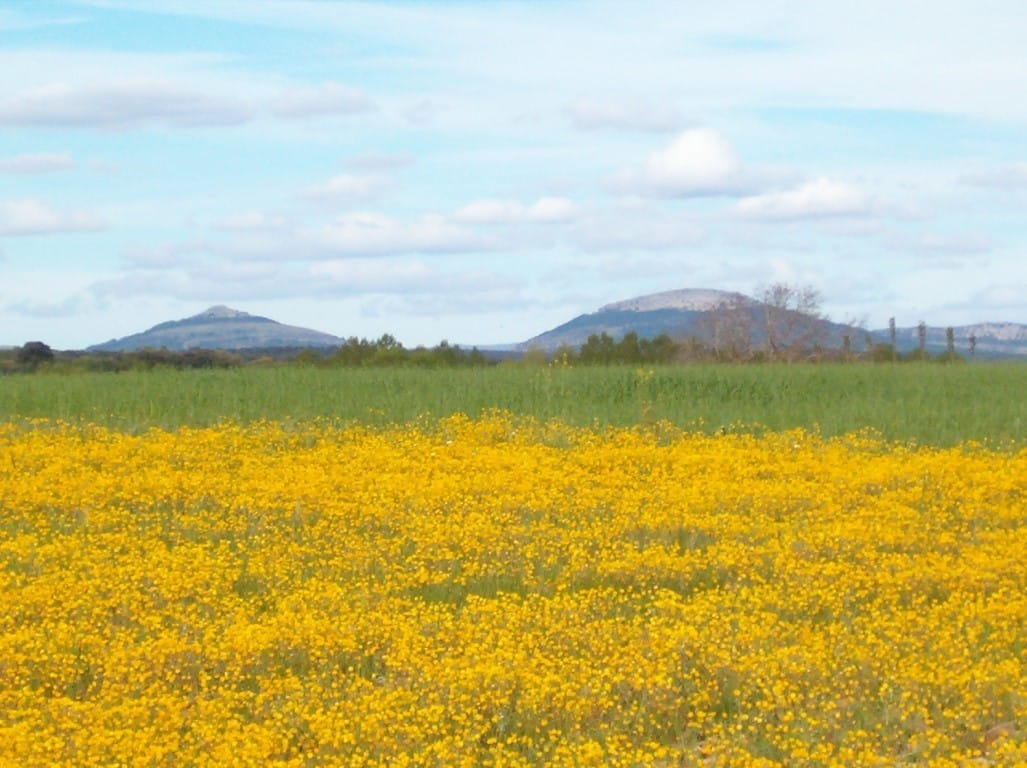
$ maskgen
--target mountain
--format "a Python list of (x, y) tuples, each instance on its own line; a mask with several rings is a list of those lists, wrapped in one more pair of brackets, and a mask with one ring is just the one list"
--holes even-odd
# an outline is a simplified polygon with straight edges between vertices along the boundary
[[(532, 348), (552, 351), (562, 345), (580, 346), (592, 335), (607, 334), (617, 341), (630, 331), (642, 338), (652, 338), (663, 333), (678, 339), (692, 337), (709, 342), (717, 322), (725, 326), (722, 307), (731, 307), (742, 327), (748, 327), (749, 343), (754, 347), (764, 346), (767, 305), (754, 298), (738, 293), (709, 289), (683, 289), (645, 295), (608, 304), (516, 345), (522, 351)], [(982, 323), (953, 328), (955, 351), (964, 356), (970, 355), (970, 335), (976, 338), (975, 355), (981, 357), (1012, 357), (1027, 356), (1027, 325), (1012, 323)], [(883, 344), (890, 341), (888, 329), (868, 330), (819, 318), (812, 329), (821, 345), (827, 348), (841, 348), (847, 335), (854, 351), (864, 350), (868, 343)], [(910, 352), (919, 346), (918, 327), (896, 328), (896, 346), (899, 352)], [(946, 328), (929, 326), (926, 335), (926, 351), (934, 355), (946, 351)], [(784, 323), (795, 322), (797, 313), (786, 313)]]
[[(551, 351), (562, 345), (575, 346), (583, 344), (590, 336), (605, 333), (617, 341), (630, 331), (642, 338), (650, 338), (664, 334), (676, 339), (693, 337), (708, 342), (715, 332), (745, 336), (752, 347), (759, 347), (765, 343), (767, 305), (754, 298), (738, 293), (709, 289), (683, 289), (641, 296), (605, 305), (592, 313), (582, 315), (522, 343), (520, 349), (536, 348)], [(785, 335), (795, 336), (801, 327), (802, 334), (815, 335), (823, 346), (841, 348), (844, 335), (849, 335), (854, 349), (860, 349), (864, 343), (865, 333), (859, 329), (827, 320), (809, 318), (790, 309), (778, 314), (778, 329), (786, 325), (791, 329)]]
[(646, 295), (605, 305), (592, 313), (582, 315), (526, 341), (518, 346), (522, 349), (534, 348), (553, 350), (562, 345), (577, 346), (584, 343), (590, 335), (605, 333), (618, 340), (629, 332), (634, 332), (643, 338), (651, 338), (665, 333), (673, 337), (697, 336), (697, 325), (708, 311), (723, 303), (756, 301), (740, 294), (710, 289), (684, 289)]
[(314, 330), (282, 324), (270, 319), (219, 305), (185, 319), (161, 323), (143, 332), (91, 346), (86, 351), (129, 351), (147, 347), (156, 349), (163, 348), (178, 351), (198, 348), (231, 350), (236, 349), (286, 347), (326, 347), (340, 345), (344, 340), (333, 335)]

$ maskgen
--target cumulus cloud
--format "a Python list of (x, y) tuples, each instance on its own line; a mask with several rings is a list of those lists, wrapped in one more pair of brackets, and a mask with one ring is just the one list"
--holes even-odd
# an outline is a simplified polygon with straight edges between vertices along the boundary
[(106, 129), (122, 129), (152, 124), (186, 127), (238, 124), (252, 118), (252, 108), (233, 97), (212, 95), (159, 80), (136, 80), (117, 83), (73, 88), (65, 85), (46, 85), (22, 91), (0, 102), (0, 124), (48, 127), (86, 127)]
[(746, 197), (738, 201), (735, 207), (736, 212), (746, 217), (777, 220), (861, 216), (871, 213), (871, 201), (860, 189), (846, 183), (820, 178), (790, 189)]
[(576, 215), (578, 209), (573, 202), (568, 199), (560, 197), (542, 197), (529, 207), (517, 201), (488, 199), (474, 201), (460, 208), (454, 216), (457, 221), (478, 224), (554, 223), (568, 221)]
[(566, 111), (572, 125), (577, 129), (589, 131), (608, 129), (622, 131), (667, 132), (681, 128), (682, 118), (674, 108), (659, 105), (614, 101), (579, 100), (570, 105)]
[(379, 175), (341, 174), (333, 177), (321, 184), (307, 189), (304, 196), (312, 200), (335, 203), (349, 203), (365, 201), (380, 194), (393, 185), (388, 177)]
[(341, 115), (348, 115), (371, 111), (375, 109), (374, 103), (361, 89), (334, 82), (329, 82), (313, 87), (302, 87), (287, 91), (272, 101), (271, 110), (276, 116), (301, 118), (318, 116)]
[(961, 181), (966, 184), (974, 186), (993, 188), (1027, 188), (1027, 163), (1015, 163), (1008, 165), (989, 169), (976, 173), (966, 175), (962, 177)]
[(54, 210), (46, 204), (36, 200), (16, 200), (0, 202), (0, 235), (30, 235), (103, 230), (105, 225), (102, 220), (93, 214), (82, 212), (63, 213)]
[(707, 128), (695, 128), (682, 132), (663, 148), (650, 154), (642, 168), (622, 174), (614, 179), (612, 185), (617, 190), (655, 197), (694, 197), (741, 194), (755, 183), (752, 174), (745, 172), (739, 159), (730, 145), (718, 132)]
[(70, 169), (75, 165), (67, 153), (25, 153), (6, 157), (0, 157), (0, 173), (19, 174), (36, 174), (52, 172)]
[(718, 133), (709, 129), (693, 129), (682, 133), (668, 146), (650, 155), (645, 166), (645, 178), (653, 185), (672, 194), (692, 194), (724, 191), (736, 188), (741, 168), (739, 160), (730, 146)]

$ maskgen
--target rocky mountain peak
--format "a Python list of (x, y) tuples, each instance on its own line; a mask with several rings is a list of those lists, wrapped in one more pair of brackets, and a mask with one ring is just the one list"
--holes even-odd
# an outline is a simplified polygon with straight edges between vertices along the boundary
[(608, 304), (600, 308), (597, 312), (621, 311), (644, 312), (666, 309), (689, 311), (708, 311), (722, 304), (742, 300), (753, 301), (741, 294), (713, 289), (681, 289), (650, 294)]
[(250, 317), (249, 313), (234, 309), (224, 305), (216, 305), (209, 308), (203, 312), (193, 316), (198, 319), (203, 318), (219, 319), (234, 318), (241, 318)]

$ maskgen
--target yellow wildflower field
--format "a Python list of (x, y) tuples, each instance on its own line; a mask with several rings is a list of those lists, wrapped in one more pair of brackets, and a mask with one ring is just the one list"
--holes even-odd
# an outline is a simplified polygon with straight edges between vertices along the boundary
[(499, 414), (377, 429), (324, 423), (227, 425), (132, 435), (95, 427), (47, 422), (0, 425), (0, 764), (25, 766), (346, 766), (773, 766), (1013, 765), (1027, 761), (1027, 453), (968, 444), (946, 449), (886, 443), (867, 433), (828, 439), (806, 432), (704, 435), (659, 425), (630, 429), (574, 428)]

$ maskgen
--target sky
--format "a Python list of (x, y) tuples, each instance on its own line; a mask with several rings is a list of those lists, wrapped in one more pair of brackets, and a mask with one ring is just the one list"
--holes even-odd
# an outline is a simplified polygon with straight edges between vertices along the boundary
[(1027, 321), (1027, 21), (1020, 0), (837, 0), (513, 1), (480, 0), (361, 2), (318, 0), (3, 0), (0, 4), (0, 346), (40, 339), (56, 349), (78, 349), (221, 305), (346, 337), (394, 336), (406, 345), (517, 343), (607, 303), (668, 289), (711, 288), (754, 294), (779, 282), (819, 289), (829, 318), (881, 329), (893, 316), (899, 326)]

